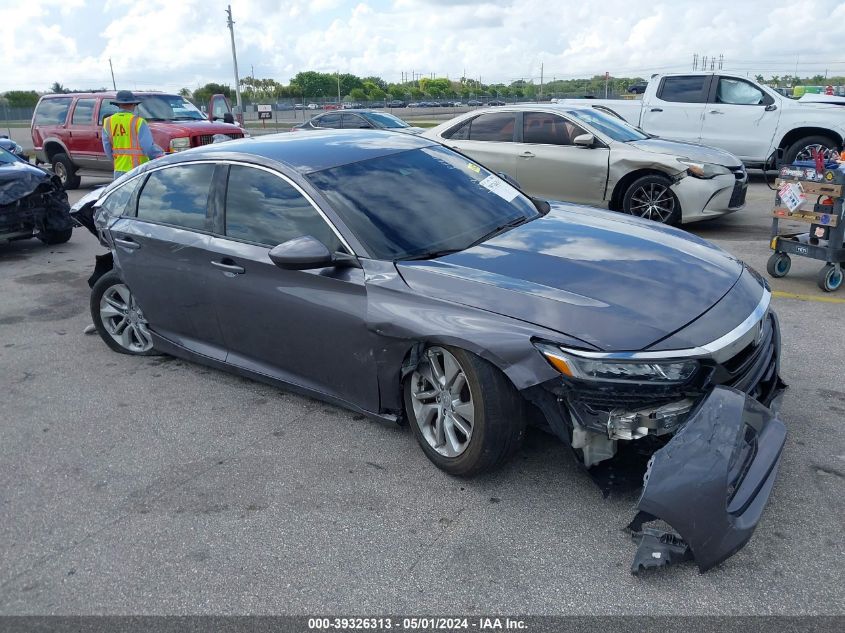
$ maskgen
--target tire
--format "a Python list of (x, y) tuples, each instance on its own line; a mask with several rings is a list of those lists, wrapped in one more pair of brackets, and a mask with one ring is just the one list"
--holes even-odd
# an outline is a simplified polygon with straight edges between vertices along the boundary
[(841, 287), (843, 279), (843, 270), (832, 264), (827, 264), (818, 272), (817, 281), (819, 287), (826, 292), (833, 292), (837, 290)]
[[(406, 411), (412, 431), (426, 456), (440, 469), (450, 474), (467, 477), (492, 470), (502, 465), (520, 446), (525, 430), (525, 413), (522, 398), (504, 374), (496, 367), (475, 355), (460, 349), (434, 345), (426, 350), (416, 370), (409, 375), (403, 386)], [(453, 382), (450, 389), (443, 388), (450, 374)], [(443, 443), (437, 446), (438, 429)]]
[(774, 278), (780, 278), (787, 275), (791, 267), (791, 260), (788, 254), (782, 253), (773, 253), (768, 260), (766, 268), (769, 275)]
[(44, 243), (44, 244), (51, 245), (63, 244), (70, 240), (73, 230), (72, 228), (70, 229), (55, 231), (44, 231), (38, 235), (38, 239)]
[(57, 153), (52, 158), (51, 163), (53, 171), (60, 179), (65, 190), (70, 190), (78, 188), (82, 178), (76, 174), (76, 168), (66, 153)]
[(92, 320), (99, 334), (108, 347), (119, 353), (141, 356), (159, 355), (159, 352), (154, 349), (146, 321), (130, 290), (115, 271), (110, 271), (98, 279), (92, 289), (90, 300), (90, 308)]
[(833, 159), (832, 153), (838, 153), (839, 148), (836, 142), (829, 137), (817, 135), (802, 138), (790, 145), (784, 155), (784, 164), (791, 164), (798, 160), (813, 160), (810, 152), (810, 148), (815, 146), (827, 150), (827, 154)]
[(625, 191), (622, 202), (622, 209), (624, 213), (670, 225), (676, 224), (680, 222), (682, 215), (680, 203), (670, 188), (671, 182), (667, 177), (658, 175), (646, 175), (634, 181)]

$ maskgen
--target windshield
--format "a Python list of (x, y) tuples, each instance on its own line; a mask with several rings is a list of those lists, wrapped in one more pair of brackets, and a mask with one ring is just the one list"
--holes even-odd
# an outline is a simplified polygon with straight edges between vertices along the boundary
[(205, 120), (205, 115), (191, 103), (179, 95), (149, 95), (147, 96), (140, 96), (141, 102), (138, 107), (137, 111), (139, 115), (150, 121), (193, 120)]
[(462, 250), (505, 227), (536, 218), (539, 214), (531, 200), (497, 176), (462, 156), (443, 147), (433, 146), (344, 165), (311, 174), (307, 177), (321, 191), (344, 222), (375, 259), (390, 260), (423, 257), (449, 251)]
[(393, 115), (386, 113), (381, 113), (369, 112), (364, 115), (366, 118), (384, 128), (400, 128), (411, 127), (406, 122)]
[(593, 109), (589, 110), (583, 109), (565, 111), (567, 114), (591, 126), (615, 141), (626, 142), (644, 140), (649, 137), (624, 121), (620, 119)]
[(19, 159), (14, 155), (2, 147), (0, 147), (0, 164), (9, 164), (19, 162)]

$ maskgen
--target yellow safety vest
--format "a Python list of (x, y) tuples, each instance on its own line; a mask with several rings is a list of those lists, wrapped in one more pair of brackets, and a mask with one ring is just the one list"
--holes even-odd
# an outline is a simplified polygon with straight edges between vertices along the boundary
[(103, 123), (108, 132), (111, 140), (114, 171), (127, 172), (149, 160), (141, 148), (139, 138), (139, 132), (144, 119), (129, 112), (119, 112), (112, 115)]

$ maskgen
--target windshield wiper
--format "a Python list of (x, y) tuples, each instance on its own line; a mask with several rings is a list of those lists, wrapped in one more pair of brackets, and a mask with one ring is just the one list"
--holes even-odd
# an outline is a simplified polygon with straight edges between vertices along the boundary
[(521, 216), (497, 227), (468, 246), (467, 248), (470, 248), (486, 241), (504, 232), (509, 229), (513, 228), (527, 222), (529, 218), (525, 216)]
[(400, 258), (400, 261), (407, 261), (418, 260), (433, 259), (451, 254), (465, 250), (465, 246), (460, 248), (443, 249), (412, 256)]

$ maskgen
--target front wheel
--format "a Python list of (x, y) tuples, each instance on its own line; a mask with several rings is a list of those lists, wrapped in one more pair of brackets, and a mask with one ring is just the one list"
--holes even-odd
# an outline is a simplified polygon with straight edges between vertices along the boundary
[(813, 150), (821, 151), (826, 162), (836, 160), (839, 156), (839, 148), (834, 140), (825, 136), (809, 136), (800, 139), (791, 145), (786, 151), (784, 157), (785, 164), (791, 164), (797, 161), (813, 161)]
[(646, 175), (634, 181), (628, 188), (623, 197), (622, 207), (625, 213), (667, 224), (677, 224), (681, 219), (681, 207), (677, 198), (670, 188), (671, 182), (667, 177), (658, 175)]
[(154, 348), (147, 322), (131, 291), (115, 271), (111, 271), (99, 278), (91, 290), (90, 307), (93, 322), (101, 338), (114, 352), (134, 355), (154, 355), (158, 354)]
[(827, 264), (818, 272), (817, 282), (819, 287), (826, 292), (833, 292), (837, 290), (841, 287), (843, 279), (843, 274), (842, 269), (833, 264)]
[(63, 244), (70, 240), (73, 230), (72, 228), (68, 229), (55, 231), (46, 230), (38, 234), (37, 238), (45, 244), (52, 245)]
[(505, 375), (490, 363), (464, 350), (434, 345), (426, 350), (417, 368), (405, 382), (404, 389), (406, 411), (413, 433), (428, 458), (441, 469), (453, 475), (470, 476), (494, 469), (504, 463), (519, 447), (525, 431), (525, 417), (521, 397)]

